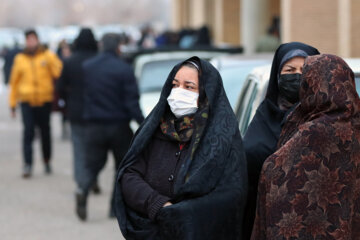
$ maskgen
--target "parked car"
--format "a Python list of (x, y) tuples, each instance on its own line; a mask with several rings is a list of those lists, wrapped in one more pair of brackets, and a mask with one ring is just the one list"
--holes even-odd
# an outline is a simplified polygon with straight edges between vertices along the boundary
[[(198, 50), (187, 51), (181, 50), (183, 51), (169, 51), (155, 52), (142, 54), (135, 57), (133, 65), (134, 65), (135, 76), (138, 84), (140, 95), (140, 106), (145, 117), (150, 113), (159, 100), (161, 90), (170, 72), (175, 65), (193, 56), (197, 56), (204, 59), (209, 60), (214, 57), (229, 54), (225, 51), (206, 51)], [(133, 130), (137, 130), (137, 124), (132, 120), (131, 125)]]
[(210, 61), (219, 72), (222, 78), (224, 87), (228, 98), (231, 105), (234, 110), (242, 88), (245, 81), (252, 69), (259, 66), (270, 64), (273, 56), (272, 54), (258, 54), (252, 55), (236, 54), (231, 55), (221, 56), (214, 58)]
[[(254, 68), (251, 72), (247, 77), (243, 86), (237, 103), (235, 107), (235, 114), (238, 120), (239, 124), (239, 128), (242, 135), (244, 135), (248, 127), (248, 126), (255, 114), (256, 110), (265, 97), (267, 89), (268, 83), (270, 77), (271, 65)], [(353, 71), (354, 71), (355, 77), (356, 88), (359, 95), (360, 95), (360, 58), (350, 58), (345, 60)]]
[(347, 58), (345, 60), (349, 66), (353, 71), (355, 75), (355, 82), (357, 91), (360, 96), (360, 58)]
[(175, 51), (173, 52), (165, 52), (145, 54), (137, 56), (134, 62), (134, 69), (138, 84), (140, 93), (140, 105), (143, 112), (146, 117), (149, 114), (157, 102), (160, 96), (160, 92), (170, 72), (175, 65), (193, 56), (197, 56), (204, 59), (208, 60), (212, 58), (217, 56), (227, 54), (223, 52), (190, 51), (183, 51), (179, 52)]
[(239, 124), (239, 129), (241, 134), (244, 135), (250, 122), (255, 114), (257, 108), (265, 97), (269, 79), (270, 78), (271, 64), (263, 66), (254, 68), (251, 72), (247, 77), (243, 86), (235, 108), (235, 114), (238, 120)]

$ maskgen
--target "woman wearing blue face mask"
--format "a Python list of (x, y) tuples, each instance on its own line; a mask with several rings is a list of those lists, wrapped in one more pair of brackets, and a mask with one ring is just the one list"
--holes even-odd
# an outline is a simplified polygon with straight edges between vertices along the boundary
[(169, 76), (163, 88), (159, 102), (138, 130), (130, 148), (119, 170), (116, 199), (117, 216), (122, 233), (126, 239), (241, 239), (241, 230), (244, 206), (246, 200), (247, 186), (247, 178), (245, 157), (236, 119), (226, 96), (219, 73), (211, 64), (196, 57), (194, 57), (174, 67)]

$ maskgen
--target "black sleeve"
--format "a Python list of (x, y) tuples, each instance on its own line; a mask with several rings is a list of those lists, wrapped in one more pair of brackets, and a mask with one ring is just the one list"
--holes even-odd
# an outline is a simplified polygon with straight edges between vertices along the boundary
[(127, 168), (121, 179), (121, 186), (124, 199), (126, 204), (131, 208), (139, 212), (148, 216), (151, 220), (155, 219), (158, 212), (166, 202), (170, 201), (170, 198), (160, 194), (156, 191), (144, 180), (144, 176), (146, 172), (146, 168), (147, 164), (143, 153), (137, 160), (134, 164)]
[(56, 82), (56, 90), (58, 93), (60, 98), (65, 99), (67, 94), (68, 82), (68, 65), (66, 61), (65, 60), (61, 74), (59, 78)]
[(140, 108), (139, 101), (139, 94), (138, 87), (137, 85), (135, 76), (132, 69), (130, 67), (129, 69), (125, 86), (124, 85), (126, 95), (127, 97), (125, 103), (126, 108), (131, 115), (132, 118), (136, 120), (140, 125), (144, 119), (143, 115)]

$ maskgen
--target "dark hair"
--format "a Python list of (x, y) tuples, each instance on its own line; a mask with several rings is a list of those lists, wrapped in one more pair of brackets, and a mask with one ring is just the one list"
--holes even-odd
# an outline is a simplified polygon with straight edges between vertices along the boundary
[(104, 52), (116, 52), (121, 42), (121, 37), (119, 34), (113, 33), (108, 33), (103, 36), (101, 40), (101, 50)]
[(24, 32), (25, 36), (25, 38), (26, 38), (31, 35), (35, 35), (37, 39), (38, 37), (38, 36), (37, 32), (33, 29), (29, 29)]
[(94, 35), (91, 29), (89, 28), (82, 28), (79, 33), (78, 37), (75, 39), (74, 44), (74, 49), (77, 50), (82, 50), (97, 51), (97, 43), (95, 39)]

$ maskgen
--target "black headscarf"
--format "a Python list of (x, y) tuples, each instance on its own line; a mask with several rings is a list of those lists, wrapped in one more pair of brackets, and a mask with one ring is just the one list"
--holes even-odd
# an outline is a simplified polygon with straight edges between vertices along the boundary
[(82, 28), (77, 38), (75, 39), (74, 44), (74, 50), (77, 51), (81, 50), (86, 51), (97, 51), (97, 43), (93, 34), (92, 30), (89, 28)]
[(278, 145), (279, 149), (264, 162), (260, 178), (256, 215), (252, 239), (326, 239), (330, 240), (351, 239), (360, 239), (360, 144), (360, 100), (355, 87), (354, 74), (344, 60), (334, 55), (324, 54), (307, 58), (304, 65), (300, 89), (300, 102), (288, 118), (283, 128)]
[[(297, 49), (303, 51), (309, 55), (309, 56), (314, 55), (320, 54), (318, 50), (315, 48), (306, 44), (299, 42), (291, 42), (289, 43), (281, 44), (276, 51), (273, 59), (271, 71), (268, 88), (267, 90), (266, 99), (268, 99), (272, 101), (272, 102), (276, 104), (277, 103), (278, 91), (278, 81), (277, 83), (279, 73), (281, 69), (280, 70), (280, 65), (282, 65), (286, 62), (282, 62), (282, 61), (287, 53)], [(288, 61), (290, 58), (286, 60)]]
[(297, 53), (293, 50), (300, 50), (310, 56), (320, 54), (317, 49), (303, 43), (297, 42), (281, 44), (276, 51), (273, 59), (269, 82), (266, 96), (264, 100), (259, 106), (253, 119), (250, 124), (244, 137), (244, 147), (246, 155), (249, 179), (249, 190), (246, 216), (245, 223), (245, 239), (249, 239), (251, 234), (251, 230), (255, 215), (257, 189), (258, 181), (262, 165), (266, 158), (276, 151), (277, 142), (278, 142), (282, 127), (289, 112), (293, 110), (284, 111), (280, 109), (277, 103), (279, 95), (278, 84), (278, 79), (281, 68), (287, 61), (295, 56), (288, 53)]
[[(218, 72), (209, 62), (194, 57), (188, 60), (194, 60), (200, 63), (201, 72), (200, 81), (204, 87), (205, 93), (207, 98), (208, 116), (202, 135), (192, 158), (190, 153), (184, 165), (180, 170), (174, 186), (175, 204), (160, 210), (156, 221), (152, 222), (127, 207), (123, 200), (121, 184), (117, 183), (116, 194), (116, 213), (122, 233), (128, 239), (241, 239), (242, 219), (247, 191), (247, 177), (245, 157), (237, 122), (224, 90), (221, 78)], [(151, 140), (155, 131), (159, 126), (161, 118), (168, 107), (167, 98), (171, 92), (173, 78), (182, 65), (182, 62), (174, 67), (170, 73), (164, 86), (158, 103), (139, 128), (118, 172), (118, 180), (120, 180), (125, 169), (134, 163), (137, 157), (145, 148)]]

